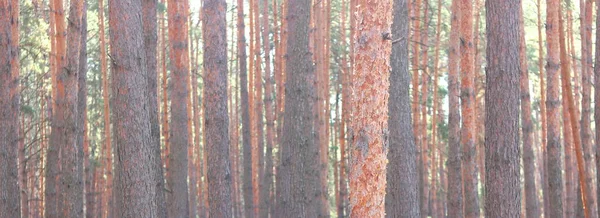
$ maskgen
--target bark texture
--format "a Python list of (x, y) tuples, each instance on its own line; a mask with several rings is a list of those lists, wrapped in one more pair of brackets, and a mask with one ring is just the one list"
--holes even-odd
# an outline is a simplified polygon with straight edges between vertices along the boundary
[(0, 217), (20, 217), (18, 177), (17, 158), (17, 150), (19, 127), (18, 115), (19, 115), (18, 75), (13, 74), (11, 64), (13, 56), (17, 52), (14, 46), (15, 40), (12, 36), (11, 22), (15, 22), (6, 14), (11, 14), (12, 7), (11, 0), (0, 0), (0, 14), (4, 14), (0, 18), (0, 124), (0, 163)]
[(126, 0), (124, 1), (109, 1), (109, 7), (110, 21), (111, 69), (113, 69), (112, 84), (113, 101), (112, 108), (115, 151), (115, 178), (113, 191), (114, 205), (114, 216), (127, 218), (132, 217), (158, 217), (161, 213), (155, 199), (159, 191), (154, 179), (158, 170), (154, 165), (155, 160), (151, 132), (150, 114), (147, 93), (146, 94), (148, 84), (147, 77), (146, 55), (145, 51), (142, 16), (131, 16), (142, 14), (142, 0)]
[[(389, 143), (388, 118), (388, 107), (391, 45), (392, 37), (391, 29), (392, 17), (392, 1), (381, 1), (359, 0), (355, 14), (360, 22), (355, 23), (357, 29), (352, 36), (355, 50), (353, 56), (354, 61), (353, 66), (354, 76), (351, 87), (354, 96), (351, 100), (351, 109), (354, 116), (351, 122), (351, 155), (349, 180), (350, 184), (350, 213), (352, 217), (385, 217), (385, 209), (386, 177), (387, 156)], [(407, 119), (400, 122), (407, 122)]]
[(283, 128), (280, 149), (281, 154), (280, 167), (277, 172), (277, 180), (280, 181), (277, 186), (277, 217), (323, 217), (327, 214), (321, 214), (322, 208), (320, 197), (321, 193), (319, 164), (320, 152), (319, 146), (314, 139), (317, 129), (313, 107), (316, 103), (317, 96), (315, 78), (315, 73), (309, 49), (309, 23), (311, 15), (311, 0), (288, 0), (287, 5), (287, 52), (286, 60), (285, 107)]
[(147, 92), (151, 130), (151, 135), (153, 154), (153, 163), (152, 163), (156, 170), (154, 180), (158, 193), (155, 194), (155, 200), (158, 207), (159, 217), (166, 217), (167, 215), (165, 192), (164, 193), (165, 187), (160, 145), (160, 134), (158, 102), (158, 92), (157, 87), (158, 79), (157, 75), (158, 71), (157, 52), (158, 41), (157, 28), (157, 0), (142, 0), (143, 14), (143, 28), (144, 44), (146, 60), (146, 65), (147, 69), (146, 74), (148, 84), (147, 88)]
[(389, 118), (388, 122), (390, 134), (389, 139), (389, 164), (387, 168), (387, 192), (385, 200), (386, 217), (420, 217), (420, 211), (418, 194), (418, 175), (416, 163), (417, 154), (417, 150), (413, 133), (413, 126), (411, 122), (411, 109), (409, 91), (410, 78), (408, 64), (408, 41), (409, 29), (407, 4), (407, 0), (401, 0), (394, 3), (393, 13), (392, 34), (394, 40), (400, 40), (392, 45), (392, 51), (390, 60), (391, 72), (389, 79), (390, 86), (389, 91)]
[(547, 8), (546, 31), (548, 55), (546, 68), (547, 78), (547, 97), (546, 101), (547, 121), (547, 143), (546, 147), (547, 159), (547, 163), (544, 170), (547, 175), (548, 185), (547, 193), (548, 205), (547, 209), (549, 217), (563, 217), (563, 206), (562, 201), (563, 191), (562, 170), (560, 134), (560, 125), (559, 118), (560, 114), (559, 105), (560, 107), (559, 92), (560, 87), (559, 82), (559, 28), (559, 0), (546, 0)]
[(459, 0), (453, 0), (451, 7), (451, 24), (450, 39), (448, 81), (449, 81), (448, 94), (449, 101), (448, 130), (449, 139), (447, 164), (448, 170), (448, 192), (447, 196), (448, 212), (448, 217), (455, 218), (463, 217), (463, 207), (462, 168), (460, 142), (459, 133), (460, 129), (459, 96), (459, 74), (460, 46), (459, 48), (460, 37), (459, 33), (460, 23), (458, 19), (460, 16)]
[(520, 168), (519, 127), (519, 86), (520, 72), (519, 43), (514, 43), (520, 41), (519, 30), (520, 0), (509, 0), (505, 1), (486, 1), (486, 20), (487, 26), (486, 30), (488, 39), (486, 56), (488, 64), (486, 76), (485, 105), (486, 117), (485, 130), (486, 134), (485, 138), (486, 174), (485, 213), (485, 217), (520, 217), (521, 207)]
[(188, 121), (190, 117), (188, 110), (188, 100), (190, 91), (188, 86), (189, 82), (189, 61), (188, 40), (189, 36), (187, 28), (188, 21), (187, 16), (188, 1), (184, 0), (169, 0), (168, 3), (169, 50), (171, 67), (171, 78), (170, 82), (171, 94), (171, 118), (170, 133), (169, 164), (167, 167), (167, 184), (170, 191), (167, 195), (168, 211), (168, 217), (189, 217), (188, 187), (187, 183), (188, 155), (188, 144), (189, 140)]
[(203, 0), (203, 23), (202, 27), (204, 43), (204, 55), (203, 59), (204, 67), (204, 108), (205, 142), (208, 166), (207, 171), (209, 211), (210, 217), (232, 217), (231, 186), (232, 181), (231, 176), (229, 154), (229, 135), (228, 131), (229, 121), (227, 99), (227, 57), (226, 34), (226, 2), (223, 0)]

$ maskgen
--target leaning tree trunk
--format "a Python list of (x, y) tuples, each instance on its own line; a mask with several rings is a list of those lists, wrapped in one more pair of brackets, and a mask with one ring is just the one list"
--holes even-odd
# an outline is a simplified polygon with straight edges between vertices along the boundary
[(413, 126), (411, 122), (411, 109), (409, 91), (410, 77), (408, 69), (408, 39), (409, 32), (407, 0), (395, 1), (393, 11), (394, 19), (392, 25), (392, 34), (395, 40), (400, 40), (392, 44), (392, 50), (390, 64), (392, 69), (389, 79), (390, 79), (389, 102), (388, 108), (390, 116), (388, 122), (390, 134), (389, 143), (389, 164), (387, 170), (387, 194), (385, 199), (386, 215), (388, 217), (406, 216), (407, 217), (420, 217), (418, 185), (419, 180), (416, 166), (417, 150), (413, 133)]
[(486, 1), (486, 16), (488, 43), (487, 50), (488, 69), (486, 74), (485, 107), (486, 114), (485, 133), (486, 178), (485, 217), (519, 217), (521, 212), (520, 164), (519, 131), (519, 84), (520, 72), (519, 47), (519, 29), (519, 16), (520, 0), (508, 0), (506, 1)]
[(142, 0), (124, 0), (122, 1), (109, 1), (109, 9), (110, 39), (113, 75), (112, 79), (113, 105), (112, 103), (115, 151), (115, 178), (113, 192), (114, 206), (112, 214), (117, 217), (158, 217), (162, 213), (158, 210), (164, 205), (157, 205), (154, 195), (160, 191), (154, 179), (160, 169), (155, 167), (154, 146), (151, 136), (151, 124), (147, 93), (147, 71), (144, 40), (142, 25), (143, 21), (141, 16), (131, 16), (142, 14)]

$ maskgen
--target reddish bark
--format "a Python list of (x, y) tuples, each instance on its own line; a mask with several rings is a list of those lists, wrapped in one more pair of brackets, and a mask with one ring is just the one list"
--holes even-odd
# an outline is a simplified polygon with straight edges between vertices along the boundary
[(555, 0), (547, 0), (547, 11), (546, 34), (548, 51), (548, 55), (546, 69), (547, 75), (547, 92), (546, 107), (548, 120), (547, 133), (547, 143), (546, 147), (547, 153), (547, 163), (545, 169), (548, 179), (548, 190), (547, 194), (549, 203), (547, 208), (549, 217), (563, 217), (563, 209), (562, 198), (563, 194), (562, 175), (562, 164), (560, 152), (561, 148), (560, 137), (560, 124), (558, 118), (560, 113), (559, 108), (560, 103), (559, 98), (559, 57), (560, 50), (559, 45), (559, 1)]
[(385, 217), (386, 169), (387, 164), (388, 134), (387, 126), (388, 120), (388, 93), (390, 70), (391, 39), (390, 26), (392, 19), (392, 1), (375, 1), (359, 0), (357, 6), (356, 19), (362, 21), (356, 24), (357, 31), (353, 35), (356, 50), (353, 55), (354, 62), (353, 66), (354, 80), (351, 87), (354, 93), (351, 104), (354, 117), (351, 122), (352, 142), (351, 168), (349, 177), (350, 185), (350, 215), (358, 217)]
[(459, 18), (461, 13), (458, 0), (453, 0), (451, 8), (451, 21), (449, 62), (448, 79), (449, 84), (448, 89), (449, 102), (448, 131), (449, 138), (448, 159), (448, 192), (447, 196), (448, 212), (448, 217), (461, 217), (463, 216), (462, 177), (462, 166), (459, 134), (460, 128), (459, 123), (460, 119), (459, 106), (459, 79), (460, 41), (459, 31), (460, 27)]

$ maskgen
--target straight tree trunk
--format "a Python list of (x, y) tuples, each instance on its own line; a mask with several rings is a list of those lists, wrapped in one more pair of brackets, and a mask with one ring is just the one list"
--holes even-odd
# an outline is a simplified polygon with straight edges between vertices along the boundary
[(155, 202), (158, 207), (159, 217), (167, 217), (167, 212), (164, 188), (165, 189), (163, 168), (161, 155), (160, 130), (159, 121), (158, 96), (157, 84), (158, 82), (158, 73), (157, 50), (158, 45), (157, 26), (157, 0), (143, 0), (142, 5), (143, 27), (144, 46), (146, 56), (147, 78), (148, 85), (146, 90), (148, 99), (151, 135), (153, 154), (153, 164), (156, 173), (153, 181), (155, 181), (157, 188), (157, 193), (155, 193)]
[(431, 164), (432, 168), (431, 173), (432, 173), (431, 182), (431, 215), (433, 218), (442, 217), (442, 215), (438, 214), (439, 210), (439, 203), (437, 195), (439, 190), (437, 182), (438, 174), (437, 165), (438, 140), (437, 142), (438, 137), (437, 122), (438, 115), (437, 115), (439, 104), (438, 95), (439, 59), (439, 58), (441, 27), (442, 20), (441, 19), (442, 4), (442, 0), (438, 0), (437, 16), (436, 37), (434, 64), (433, 85), (432, 91), (433, 93), (433, 102), (431, 127), (432, 129), (431, 140), (432, 138), (431, 151)]
[(286, 18), (288, 30), (286, 38), (287, 53), (286, 60), (285, 106), (284, 119), (291, 122), (283, 122), (282, 136), (280, 147), (281, 156), (279, 169), (277, 171), (277, 212), (276, 217), (326, 217), (328, 214), (321, 214), (323, 205), (320, 200), (321, 191), (319, 165), (314, 163), (320, 163), (320, 148), (315, 139), (317, 133), (314, 132), (316, 128), (314, 109), (317, 99), (315, 70), (312, 63), (309, 47), (309, 28), (311, 13), (311, 0), (288, 0), (287, 5), (287, 14)]
[[(354, 116), (351, 122), (352, 139), (350, 181), (350, 214), (354, 217), (385, 217), (386, 170), (389, 139), (388, 122), (388, 107), (391, 45), (392, 35), (390, 31), (392, 20), (392, 1), (377, 1), (359, 0), (357, 4), (356, 19), (361, 21), (356, 23), (357, 30), (353, 35), (355, 50), (353, 57), (355, 61), (353, 65), (354, 79), (351, 86), (354, 96), (351, 101), (351, 108)], [(408, 122), (408, 119), (395, 121), (397, 122)]]
[(558, 95), (559, 95), (559, 51), (560, 53), (559, 44), (559, 0), (547, 0), (547, 12), (546, 31), (548, 51), (548, 55), (546, 68), (548, 85), (547, 90), (546, 108), (548, 120), (547, 133), (548, 138), (546, 147), (547, 151), (547, 164), (544, 170), (548, 178), (548, 187), (547, 198), (549, 202), (547, 209), (549, 217), (563, 217), (563, 209), (562, 198), (563, 194), (562, 183), (562, 164), (560, 152), (561, 148), (560, 139), (560, 124), (558, 118), (560, 113), (559, 109), (560, 103)]
[(163, 206), (156, 204), (156, 194), (162, 188), (156, 185), (155, 177), (158, 173), (154, 163), (154, 142), (151, 137), (149, 103), (146, 95), (148, 84), (145, 46), (144, 41), (143, 20), (141, 16), (130, 16), (142, 14), (143, 4), (141, 0), (132, 0), (128, 1), (109, 1), (111, 55), (113, 72), (112, 81), (113, 101), (112, 108), (115, 142), (115, 186), (112, 190), (115, 203), (114, 212), (110, 212), (116, 217), (159, 217), (161, 213), (159, 209)]
[[(594, 81), (594, 96), (595, 108), (594, 115), (596, 142), (595, 140), (596, 150), (596, 157), (595, 161), (596, 165), (596, 184), (597, 190), (596, 188), (597, 207), (600, 208), (600, 178), (600, 172), (597, 170), (600, 169), (600, 124), (599, 126), (600, 118), (600, 78), (600, 67), (596, 67), (594, 70), (594, 78), (596, 78)], [(595, 59), (596, 66), (600, 66), (600, 42), (600, 34), (596, 33)], [(596, 21), (596, 29), (598, 30), (600, 27), (600, 16), (597, 16)], [(598, 15), (600, 12), (600, 3), (596, 2), (596, 11)]]
[(598, 214), (595, 196), (593, 193), (594, 187), (593, 178), (594, 166), (592, 162), (593, 158), (591, 120), (590, 121), (591, 111), (591, 93), (592, 79), (591, 75), (593, 70), (592, 41), (592, 30), (593, 4), (594, 0), (587, 0), (585, 3), (584, 25), (585, 29), (584, 30), (585, 40), (582, 45), (584, 49), (581, 51), (586, 53), (582, 57), (582, 80), (581, 123), (581, 143), (584, 154), (584, 159), (586, 168), (585, 175), (585, 185), (591, 191), (585, 192), (587, 202), (586, 207), (587, 213), (590, 218), (597, 218)]
[(102, 152), (102, 167), (106, 176), (106, 178), (101, 187), (102, 192), (101, 196), (102, 208), (106, 210), (98, 210), (101, 214), (105, 214), (104, 211), (108, 211), (113, 208), (109, 202), (112, 202), (111, 198), (112, 190), (112, 171), (113, 173), (112, 164), (112, 160), (111, 127), (110, 117), (109, 82), (107, 65), (106, 54), (105, 28), (104, 21), (104, 0), (98, 0), (98, 15), (99, 25), (100, 57), (102, 78), (102, 82), (103, 112), (104, 123), (103, 127), (104, 135), (104, 140)]
[[(410, 78), (409, 72), (408, 53), (409, 20), (406, 0), (402, 0), (394, 3), (393, 8), (392, 34), (395, 40), (401, 39), (392, 45), (391, 58), (390, 60), (391, 72), (389, 79), (389, 103), (388, 108), (390, 116), (388, 122), (390, 135), (389, 142), (389, 164), (387, 170), (387, 193), (385, 199), (386, 217), (393, 217), (401, 216), (410, 217), (420, 217), (420, 210), (418, 198), (418, 175), (416, 163), (417, 155), (417, 151), (411, 123), (411, 114), (409, 90)], [(345, 101), (349, 99), (343, 98)]]
[[(59, 197), (58, 217), (79, 217), (83, 216), (83, 147), (79, 147), (77, 143), (77, 136), (79, 131), (77, 102), (78, 100), (78, 89), (69, 87), (78, 87), (78, 82), (81, 41), (81, 20), (84, 8), (83, 1), (71, 1), (69, 12), (69, 25), (66, 34), (69, 44), (66, 48), (66, 57), (57, 57), (61, 59), (57, 84), (57, 109), (53, 123), (51, 137), (51, 144), (56, 144), (59, 150), (59, 159), (58, 164), (60, 168), (58, 177), (60, 194)], [(61, 19), (57, 19), (57, 29), (59, 33), (65, 30), (61, 31), (58, 24), (65, 22)]]
[[(59, 80), (59, 75), (61, 74), (64, 67), (63, 63), (65, 60), (65, 39), (66, 31), (63, 4), (61, 0), (52, 0), (51, 3), (54, 15), (55, 45), (55, 72), (55, 81), (52, 112), (52, 116), (50, 140), (49, 146), (47, 151), (46, 172), (46, 178), (45, 207), (44, 211), (46, 216), (51, 218), (59, 216), (59, 209), (62, 208), (60, 197), (59, 177), (60, 173), (60, 162), (59, 155), (61, 146), (59, 145), (60, 137), (65, 134), (58, 134), (58, 128), (54, 127), (65, 126), (64, 121), (65, 123), (64, 117), (68, 115), (63, 112), (58, 105), (60, 97), (58, 92), (60, 83), (63, 83), (62, 88), (64, 92), (64, 82)], [(70, 138), (68, 136), (66, 140), (73, 140), (75, 136), (73, 132)], [(75, 146), (74, 142), (68, 144)], [(65, 128), (61, 129), (66, 131)]]
[(476, 138), (475, 131), (476, 127), (474, 110), (476, 105), (475, 99), (474, 80), (474, 59), (473, 36), (473, 4), (472, 0), (460, 0), (460, 20), (462, 21), (460, 25), (460, 56), (461, 54), (460, 62), (461, 92), (460, 90), (461, 106), (461, 111), (462, 123), (460, 136), (462, 149), (462, 165), (463, 182), (465, 217), (479, 217), (479, 209), (477, 175), (476, 149), (475, 144)]
[(521, 3), (519, 6), (519, 38), (520, 42), (519, 47), (520, 69), (520, 86), (521, 114), (523, 149), (523, 154), (524, 176), (525, 182), (524, 186), (525, 190), (525, 206), (527, 217), (540, 217), (538, 198), (538, 190), (535, 183), (535, 158), (533, 148), (533, 143), (532, 139), (533, 133), (533, 124), (531, 116), (531, 98), (529, 88), (529, 73), (527, 68), (526, 43), (525, 39), (523, 7)]
[(167, 182), (167, 186), (170, 191), (167, 195), (168, 209), (168, 217), (189, 217), (188, 189), (187, 185), (188, 153), (189, 133), (187, 128), (188, 120), (190, 116), (187, 111), (189, 94), (189, 59), (188, 44), (187, 15), (188, 1), (168, 0), (169, 35), (171, 68), (172, 76), (170, 87), (171, 87), (171, 124), (170, 132), (171, 146), (169, 152), (169, 160)]
[(547, 147), (546, 149), (547, 141), (547, 124), (546, 101), (546, 94), (544, 66), (544, 53), (542, 29), (542, 21), (541, 0), (537, 0), (536, 4), (537, 8), (537, 19), (538, 41), (538, 67), (539, 71), (540, 91), (540, 106), (541, 128), (542, 158), (541, 156), (542, 162), (542, 181), (543, 199), (543, 206), (544, 216), (549, 217), (549, 204), (548, 193), (549, 191), (547, 173)]
[(459, 80), (460, 40), (459, 30), (460, 28), (459, 18), (461, 13), (459, 0), (453, 0), (451, 8), (451, 21), (449, 61), (448, 79), (449, 83), (448, 89), (449, 103), (448, 130), (449, 141), (447, 166), (448, 168), (448, 192), (447, 196), (448, 210), (448, 216), (451, 218), (463, 217), (463, 206), (462, 169), (460, 142), (459, 134), (460, 128), (459, 124), (460, 120), (459, 105)]
[[(20, 129), (19, 136), (18, 160), (19, 173), (18, 171), (19, 181), (21, 210), (20, 214), (24, 217), (29, 217), (29, 200), (27, 194), (30, 192), (27, 190), (28, 180), (27, 169), (33, 167), (27, 167), (28, 164), (25, 158), (25, 141), (26, 137), (25, 126), (24, 122), (16, 126)], [(13, 77), (14, 80), (19, 78), (20, 65), (19, 52), (19, 38), (20, 40), (19, 31), (20, 26), (19, 19), (19, 15), (20, 9), (18, 0), (11, 0), (10, 14), (11, 20), (10, 24), (11, 32), (12, 47), (11, 51), (13, 54), (8, 56), (11, 58), (10, 73)], [(20, 119), (24, 119), (23, 115)], [(15, 90), (19, 91), (21, 90), (17, 89)]]
[(262, 20), (263, 26), (262, 33), (265, 67), (265, 95), (264, 100), (265, 104), (266, 124), (266, 144), (265, 163), (264, 176), (262, 179), (263, 185), (260, 195), (261, 204), (260, 217), (268, 217), (271, 205), (270, 204), (270, 198), (273, 181), (273, 157), (272, 152), (275, 141), (274, 138), (274, 124), (275, 126), (273, 100), (274, 102), (273, 83), (273, 79), (271, 75), (271, 64), (270, 53), (271, 51), (269, 37), (270, 28), (268, 12), (269, 8), (269, 0), (262, 0)]
[(521, 209), (519, 129), (519, 80), (521, 72), (519, 53), (519, 43), (514, 43), (520, 41), (519, 30), (520, 1), (516, 0), (506, 1), (486, 1), (486, 17), (488, 42), (486, 55), (488, 64), (486, 76), (485, 104), (486, 116), (485, 130), (486, 134), (485, 141), (486, 170), (485, 217), (519, 217)]
[(243, 176), (242, 186), (244, 205), (244, 213), (246, 218), (252, 218), (253, 216), (252, 210), (253, 206), (252, 201), (253, 197), (252, 186), (252, 174), (251, 165), (252, 161), (251, 156), (251, 137), (250, 112), (248, 86), (247, 66), (246, 45), (245, 30), (244, 17), (244, 5), (243, 0), (237, 0), (237, 44), (238, 54), (237, 54), (240, 78), (240, 93), (241, 97), (242, 137), (243, 163)]
[(203, 0), (203, 20), (202, 31), (204, 39), (204, 55), (203, 59), (204, 67), (204, 105), (205, 115), (204, 119), (205, 131), (205, 141), (207, 161), (208, 198), (210, 203), (209, 213), (210, 217), (231, 217), (232, 210), (231, 195), (231, 177), (229, 155), (229, 136), (228, 132), (229, 118), (227, 111), (227, 80), (226, 27), (226, 4), (224, 0)]
[(3, 203), (0, 204), (0, 217), (20, 217), (19, 192), (18, 182), (17, 153), (17, 149), (19, 126), (18, 116), (19, 102), (19, 75), (12, 71), (12, 60), (17, 53), (16, 48), (14, 44), (17, 39), (13, 38), (11, 22), (15, 22), (11, 17), (5, 15), (14, 13), (13, 9), (12, 0), (0, 0), (0, 11), (3, 16), (0, 16), (0, 124), (0, 193)]
[[(82, 206), (80, 216), (81, 217), (90, 215), (90, 209), (93, 213), (92, 205), (88, 204), (92, 201), (93, 195), (90, 195), (91, 188), (90, 184), (94, 182), (91, 180), (92, 176), (92, 172), (90, 165), (89, 145), (87, 122), (88, 124), (87, 115), (87, 98), (88, 92), (86, 79), (87, 75), (87, 44), (86, 46), (87, 38), (87, 0), (83, 0), (83, 5), (81, 19), (80, 31), (81, 35), (80, 39), (79, 62), (78, 86), (77, 115), (78, 128), (77, 143), (77, 147), (81, 149), (82, 148), (80, 156), (84, 162), (82, 176), (84, 192), (85, 201), (81, 202)], [(86, 202), (86, 214), (83, 213), (83, 202)]]

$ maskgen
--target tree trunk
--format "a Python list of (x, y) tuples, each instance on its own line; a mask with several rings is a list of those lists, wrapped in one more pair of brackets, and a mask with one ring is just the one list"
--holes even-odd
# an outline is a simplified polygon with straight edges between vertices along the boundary
[(157, 27), (157, 0), (143, 0), (142, 3), (143, 29), (144, 45), (146, 57), (147, 77), (148, 86), (147, 87), (147, 93), (149, 109), (150, 124), (153, 155), (153, 164), (156, 173), (153, 181), (155, 181), (157, 188), (157, 192), (154, 197), (158, 207), (159, 217), (166, 217), (167, 215), (164, 187), (165, 189), (162, 160), (160, 146), (160, 133), (158, 105), (158, 92), (157, 88), (158, 78), (157, 48), (158, 44)]
[(265, 163), (264, 176), (262, 180), (263, 185), (260, 198), (261, 204), (260, 217), (268, 217), (271, 205), (270, 204), (270, 198), (273, 180), (273, 158), (272, 153), (274, 142), (274, 110), (273, 103), (274, 99), (273, 86), (273, 79), (271, 75), (270, 54), (271, 50), (270, 46), (269, 35), (270, 29), (268, 12), (269, 6), (269, 0), (263, 0), (262, 15), (263, 28), (262, 31), (265, 68), (265, 98), (264, 96), (266, 119), (266, 144)]
[(590, 218), (598, 218), (598, 213), (595, 201), (596, 200), (592, 190), (594, 190), (593, 175), (595, 166), (592, 161), (593, 160), (591, 120), (590, 121), (591, 111), (591, 86), (592, 80), (591, 76), (593, 69), (592, 44), (592, 34), (593, 0), (587, 0), (585, 4), (585, 13), (584, 17), (585, 35), (584, 40), (582, 44), (585, 55), (582, 55), (582, 81), (581, 122), (581, 131), (582, 147), (584, 154), (584, 159), (586, 168), (585, 175), (585, 185), (591, 191), (585, 192), (587, 203), (585, 207)]
[(514, 43), (520, 41), (519, 32), (519, 16), (520, 0), (511, 1), (486, 1), (486, 17), (488, 42), (487, 47), (487, 59), (488, 65), (486, 77), (485, 103), (486, 117), (485, 129), (486, 135), (485, 141), (486, 159), (486, 184), (485, 217), (519, 217), (521, 209), (519, 129), (519, 75), (521, 71), (519, 56), (519, 43)]
[[(600, 124), (599, 126), (600, 118), (600, 67), (596, 67), (594, 70), (594, 78), (596, 78), (594, 81), (594, 100), (595, 108), (594, 115), (596, 142), (595, 140), (596, 146), (596, 159), (595, 159), (597, 179), (596, 182), (596, 188), (597, 208), (600, 208), (600, 178), (600, 172), (597, 170), (600, 169)], [(600, 42), (600, 34), (596, 33), (596, 37), (595, 58), (595, 62), (596, 66), (600, 66)], [(600, 27), (600, 16), (597, 16), (596, 21), (596, 29), (598, 30)], [(597, 15), (600, 11), (600, 3), (596, 3), (597, 8), (596, 9)]]
[[(104, 5), (103, 0), (98, 0), (98, 14), (99, 26), (100, 56), (102, 79), (102, 86), (103, 106), (104, 104), (103, 113), (104, 123), (103, 127), (104, 135), (104, 141), (102, 151), (102, 167), (106, 176), (106, 178), (101, 187), (102, 192), (101, 197), (102, 207), (105, 210), (97, 210), (104, 214), (112, 209), (111, 203), (112, 201), (112, 178), (113, 173), (112, 164), (112, 160), (111, 127), (110, 117), (109, 82), (107, 65), (106, 54), (105, 29), (104, 20)], [(103, 175), (102, 178), (104, 180)]]
[(12, 22), (16, 22), (6, 15), (14, 13), (13, 9), (12, 0), (0, 0), (0, 12), (5, 15), (0, 18), (0, 124), (0, 160), (0, 192), (3, 197), (3, 202), (0, 206), (0, 217), (20, 217), (19, 192), (18, 182), (17, 153), (17, 148), (19, 128), (19, 123), (18, 119), (19, 111), (19, 76), (16, 72), (12, 70), (13, 56), (18, 54), (15, 44), (16, 39), (13, 38), (12, 30)]
[(231, 217), (232, 208), (231, 197), (231, 177), (229, 155), (229, 136), (228, 132), (229, 118), (227, 111), (227, 74), (226, 33), (226, 4), (224, 0), (204, 0), (203, 5), (203, 19), (204, 55), (203, 59), (204, 67), (204, 105), (205, 115), (204, 119), (205, 131), (205, 140), (207, 159), (208, 164), (207, 169), (208, 193), (210, 217)]
[[(59, 209), (62, 208), (60, 198), (59, 176), (60, 174), (59, 156), (60, 150), (59, 137), (63, 135), (58, 133), (58, 129), (54, 126), (64, 126), (64, 118), (67, 114), (62, 113), (59, 106), (58, 107), (60, 97), (58, 96), (59, 84), (65, 82), (59, 81), (59, 73), (62, 73), (64, 58), (65, 60), (65, 35), (64, 12), (62, 0), (51, 0), (51, 8), (53, 9), (55, 37), (55, 81), (52, 112), (52, 116), (50, 140), (49, 146), (47, 151), (46, 172), (46, 186), (45, 215), (50, 218), (59, 216)], [(74, 139), (75, 135), (71, 134), (71, 138), (67, 137), (67, 141)], [(71, 146), (75, 146), (74, 141)], [(60, 121), (62, 125), (58, 125)], [(62, 89), (64, 90), (64, 83)]]
[[(388, 93), (390, 70), (390, 59), (392, 35), (389, 31), (392, 20), (392, 1), (377, 1), (373, 2), (365, 0), (357, 1), (356, 19), (362, 21), (356, 24), (357, 31), (353, 35), (355, 46), (353, 70), (355, 76), (351, 86), (354, 96), (351, 101), (351, 109), (354, 115), (351, 126), (352, 138), (350, 181), (350, 215), (358, 217), (385, 217), (386, 170), (389, 132), (387, 128), (388, 118)], [(399, 120), (396, 122), (406, 122), (409, 120)]]
[(189, 217), (188, 189), (187, 185), (188, 151), (187, 153), (189, 135), (187, 127), (189, 116), (187, 109), (189, 94), (189, 63), (187, 19), (187, 15), (188, 1), (168, 0), (168, 6), (169, 28), (170, 56), (172, 71), (171, 88), (171, 124), (170, 132), (171, 146), (169, 152), (169, 160), (167, 182), (170, 191), (167, 195), (168, 209), (168, 213), (169, 217)]
[(315, 74), (309, 49), (309, 25), (311, 14), (311, 0), (290, 0), (287, 5), (287, 22), (288, 28), (287, 39), (286, 75), (285, 92), (286, 90), (284, 120), (294, 122), (284, 122), (280, 147), (281, 156), (279, 168), (277, 172), (277, 181), (281, 181), (276, 185), (278, 197), (277, 204), (277, 217), (324, 217), (328, 214), (321, 214), (322, 209), (325, 205), (321, 204), (320, 198), (321, 192), (319, 167), (320, 157), (319, 144), (315, 142), (316, 132), (314, 108), (317, 98)]
[(143, 28), (143, 20), (141, 16), (130, 16), (142, 14), (142, 2), (138, 0), (130, 1), (109, 1), (111, 55), (113, 72), (112, 81), (113, 101), (112, 108), (115, 142), (115, 186), (113, 190), (114, 206), (114, 212), (110, 212), (116, 217), (159, 217), (162, 206), (156, 204), (156, 195), (161, 189), (154, 179), (160, 169), (155, 167), (154, 142), (151, 136), (151, 124), (147, 93), (148, 84), (147, 77), (147, 67)]
[(519, 47), (520, 69), (520, 88), (521, 92), (520, 96), (521, 104), (521, 114), (523, 149), (523, 158), (525, 185), (525, 206), (527, 217), (540, 217), (537, 190), (535, 182), (535, 158), (532, 146), (533, 146), (532, 138), (533, 130), (533, 124), (531, 116), (531, 98), (529, 88), (529, 77), (527, 67), (526, 44), (525, 40), (524, 21), (523, 6), (519, 3), (519, 38), (520, 42)]
[(86, 216), (90, 216), (90, 209), (93, 213), (92, 205), (88, 203), (92, 202), (93, 195), (90, 195), (92, 181), (91, 180), (93, 171), (91, 170), (90, 163), (89, 144), (87, 122), (88, 124), (87, 115), (87, 98), (88, 92), (86, 79), (87, 75), (87, 44), (86, 46), (87, 38), (87, 0), (83, 0), (81, 22), (81, 27), (80, 31), (81, 35), (80, 41), (79, 60), (79, 69), (78, 81), (79, 85), (78, 89), (77, 112), (78, 131), (77, 140), (77, 147), (82, 149), (80, 156), (84, 160), (83, 170), (81, 177), (84, 183), (82, 185), (85, 190), (86, 213), (83, 215), (83, 198), (82, 201), (82, 205), (80, 217)]
[(386, 215), (389, 217), (403, 216), (408, 217), (420, 217), (420, 210), (418, 198), (418, 176), (416, 163), (417, 155), (417, 150), (413, 133), (413, 126), (410, 121), (411, 115), (409, 90), (410, 78), (408, 67), (408, 43), (409, 29), (407, 5), (407, 0), (394, 2), (392, 32), (393, 40), (401, 40), (392, 44), (392, 49), (390, 65), (392, 70), (390, 77), (389, 104), (388, 108), (390, 116), (388, 122), (390, 135), (389, 142), (389, 164), (387, 172), (387, 194), (385, 199)]
[(575, 105), (573, 97), (573, 92), (568, 78), (571, 78), (569, 72), (570, 68), (569, 64), (568, 55), (566, 49), (566, 44), (564, 30), (564, 22), (559, 8), (559, 36), (561, 68), (561, 76), (563, 85), (567, 95), (569, 111), (576, 156), (579, 174), (579, 182), (581, 193), (582, 205), (584, 210), (584, 217), (589, 218), (590, 216), (590, 210), (587, 196), (589, 186), (585, 181), (585, 175), (586, 173), (583, 162), (582, 141), (581, 135), (579, 135), (580, 131), (579, 127), (576, 121)]
[(451, 8), (451, 22), (449, 58), (448, 89), (449, 104), (448, 129), (449, 144), (447, 165), (448, 169), (448, 192), (447, 196), (448, 210), (448, 216), (454, 218), (463, 217), (463, 199), (462, 194), (463, 190), (462, 185), (462, 168), (460, 142), (460, 128), (459, 124), (460, 120), (459, 105), (459, 80), (460, 40), (459, 30), (460, 28), (459, 18), (461, 13), (459, 0), (453, 0)]
[(547, 132), (547, 165), (545, 171), (548, 177), (548, 197), (549, 203), (547, 208), (549, 217), (563, 217), (562, 192), (562, 164), (560, 152), (561, 148), (560, 137), (560, 124), (558, 118), (560, 113), (559, 108), (560, 104), (559, 99), (559, 58), (559, 43), (558, 39), (559, 33), (559, 4), (558, 0), (547, 0), (547, 15), (546, 30), (548, 51), (548, 55), (546, 68), (548, 85), (547, 90), (546, 106), (548, 121)]
[(253, 218), (252, 203), (253, 196), (252, 187), (252, 176), (251, 165), (252, 161), (251, 156), (251, 133), (249, 100), (248, 85), (247, 66), (246, 43), (244, 17), (244, 5), (243, 0), (237, 0), (237, 44), (238, 54), (237, 54), (240, 78), (241, 89), (240, 87), (241, 102), (242, 132), (243, 168), (243, 180), (242, 186), (244, 205), (244, 212), (246, 218)]

